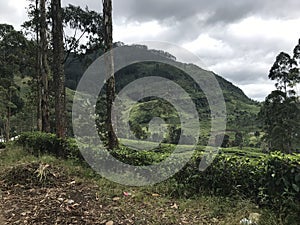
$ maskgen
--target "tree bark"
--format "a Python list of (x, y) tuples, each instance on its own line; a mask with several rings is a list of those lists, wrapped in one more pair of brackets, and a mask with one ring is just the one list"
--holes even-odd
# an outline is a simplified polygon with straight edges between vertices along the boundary
[(48, 47), (47, 36), (47, 30), (46, 13), (45, 0), (40, 0), (40, 10), (41, 14), (40, 23), (40, 40), (41, 44), (40, 49), (41, 52), (40, 57), (40, 61), (41, 83), (41, 107), (42, 113), (41, 111), (42, 117), (42, 131), (46, 132), (50, 132), (49, 111), (49, 94), (48, 81), (48, 77), (50, 73), (47, 56)]
[[(106, 124), (108, 135), (108, 148), (111, 149), (118, 147), (118, 140), (116, 135), (113, 129), (112, 122), (112, 107), (115, 96), (115, 84), (114, 71), (113, 56), (111, 52), (105, 55), (105, 68), (107, 76), (107, 89), (106, 93), (107, 105), (107, 115)], [(104, 31), (104, 40), (105, 52), (109, 52), (112, 48), (113, 47), (112, 22), (112, 1), (110, 0), (103, 0), (103, 9)]]
[(63, 34), (63, 30), (61, 0), (52, 0), (51, 4), (52, 12), (52, 19), (53, 27), (52, 25), (53, 47), (53, 74), (55, 94), (55, 115), (56, 133), (57, 137), (61, 138), (65, 138), (66, 129), (65, 120), (66, 116), (65, 107), (65, 85), (64, 87), (65, 80), (63, 63), (64, 59), (64, 51)]
[(42, 94), (41, 79), (41, 75), (40, 71), (41, 65), (40, 66), (41, 59), (40, 54), (41, 56), (40, 43), (40, 26), (38, 21), (39, 17), (39, 0), (36, 0), (35, 6), (36, 13), (35, 11), (36, 27), (36, 71), (36, 75), (37, 95), (37, 124), (36, 122), (37, 129), (38, 131), (42, 131)]
[[(6, 142), (9, 142), (10, 138), (10, 122), (11, 110), (10, 106), (8, 106), (7, 110), (7, 114), (6, 117), (7, 115), (6, 121), (5, 130), (6, 138), (5, 136)], [(10, 105), (11, 98), (11, 94), (9, 90), (9, 103)]]

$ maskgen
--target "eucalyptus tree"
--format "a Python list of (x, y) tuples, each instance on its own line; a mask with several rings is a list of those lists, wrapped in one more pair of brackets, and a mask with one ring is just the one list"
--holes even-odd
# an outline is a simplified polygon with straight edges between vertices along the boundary
[[(103, 47), (103, 34), (101, 28), (102, 15), (98, 13), (87, 8), (83, 9), (77, 6), (69, 5), (63, 9), (61, 6), (61, 1), (55, 0), (48, 1), (44, 0), (30, 0), (28, 13), (29, 19), (23, 25), (27, 32), (31, 33), (37, 44), (36, 48), (37, 50), (36, 60), (37, 64), (34, 78), (37, 82), (31, 88), (36, 92), (37, 102), (37, 113), (38, 121), (43, 121), (42, 124), (49, 124), (49, 112), (55, 111), (55, 128), (57, 136), (63, 138), (65, 135), (66, 117), (65, 107), (65, 81), (64, 66), (71, 54), (80, 60), (82, 55)], [(49, 98), (54, 96), (55, 105), (55, 109), (43, 110), (44, 106), (49, 106)], [(41, 78), (47, 78), (42, 74), (51, 74), (49, 81)], [(49, 84), (49, 90), (43, 88)], [(52, 64), (50, 72), (48, 64)], [(48, 115), (42, 118), (41, 115)], [(82, 38), (87, 36), (87, 39)], [(38, 122), (38, 128), (40, 123)]]
[(63, 22), (62, 13), (61, 0), (51, 0), (52, 32), (53, 54), (53, 79), (55, 98), (55, 119), (56, 133), (57, 137), (61, 138), (65, 138), (66, 128), (66, 93), (64, 83), (65, 82), (64, 67), (63, 63), (64, 61), (64, 53), (63, 30)]
[(49, 86), (48, 82), (50, 74), (50, 70), (48, 62), (48, 49), (47, 28), (46, 3), (46, 0), (40, 0), (40, 31), (39, 62), (39, 71), (41, 74), (40, 78), (39, 76), (40, 90), (41, 104), (42, 126), (42, 131), (46, 132), (50, 132), (49, 110)]
[(282, 52), (278, 55), (270, 71), (269, 76), (270, 79), (276, 81), (275, 85), (276, 89), (272, 93), (268, 95), (262, 107), (259, 115), (264, 122), (265, 137), (271, 150), (280, 150), (287, 153), (292, 152), (295, 147), (294, 144), (299, 139), (300, 133), (300, 103), (297, 94), (296, 86), (300, 83), (300, 79), (299, 66), (297, 60), (299, 57), (299, 44), (295, 48), (293, 57), (286, 53)]
[(104, 39), (104, 44), (105, 52), (109, 52), (105, 56), (105, 63), (106, 77), (108, 78), (106, 83), (107, 87), (106, 91), (107, 111), (106, 125), (107, 129), (108, 137), (108, 149), (115, 149), (118, 145), (118, 140), (112, 126), (112, 107), (115, 96), (115, 82), (114, 73), (113, 56), (111, 51), (113, 47), (113, 35), (112, 12), (112, 0), (103, 0), (103, 17)]
[(12, 25), (4, 24), (0, 24), (0, 103), (0, 116), (1, 124), (3, 125), (2, 130), (4, 129), (5, 133), (6, 140), (9, 140), (11, 128), (11, 116), (16, 114), (21, 110), (23, 106), (23, 102), (19, 94), (21, 88), (16, 85), (15, 80), (16, 76), (22, 77), (28, 70), (30, 66), (30, 62), (27, 61), (30, 60), (30, 53), (28, 52), (30, 47), (30, 43), (24, 36), (21, 32), (15, 30)]

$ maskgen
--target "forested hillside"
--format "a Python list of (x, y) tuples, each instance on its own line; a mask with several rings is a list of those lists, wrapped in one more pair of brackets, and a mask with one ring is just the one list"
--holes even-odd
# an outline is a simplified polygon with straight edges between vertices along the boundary
[[(116, 72), (115, 78), (116, 80), (116, 91), (118, 92), (131, 82), (137, 79), (149, 76), (154, 76), (163, 77), (174, 81), (186, 90), (190, 95), (194, 103), (196, 104), (199, 115), (205, 125), (209, 122), (210, 112), (209, 106), (205, 95), (201, 89), (185, 72), (166, 64), (146, 62), (144, 63), (139, 63), (128, 66)], [(213, 73), (212, 71), (210, 76), (215, 76), (222, 90), (226, 104), (227, 114), (227, 128), (232, 132), (238, 131), (249, 132), (254, 132), (260, 129), (259, 122), (257, 116), (259, 110), (260, 104), (257, 102), (248, 98), (243, 92), (243, 91), (230, 82), (220, 76)], [(75, 90), (84, 72), (88, 67), (97, 57), (101, 56), (101, 52), (87, 55), (80, 58), (76, 58), (72, 55), (68, 60), (65, 67), (66, 79), (66, 86), (72, 90)], [(140, 110), (141, 114), (135, 114), (135, 118), (131, 118), (136, 124), (145, 125), (149, 120)], [(158, 100), (154, 100), (144, 102), (137, 105), (137, 109), (146, 108), (155, 108), (154, 106)], [(159, 116), (159, 112), (149, 111), (146, 114)], [(171, 54), (161, 51), (162, 56)], [(135, 45), (130, 47), (134, 48), (138, 46)], [(185, 65), (183, 63), (177, 62), (181, 65)], [(186, 66), (192, 66), (187, 64), (186, 64)], [(168, 115), (172, 114), (170, 111)], [(149, 51), (153, 51), (150, 48)], [(106, 94), (103, 91), (102, 94)], [(147, 48), (147, 46), (142, 47)]]
[[(151, 224), (279, 225), (299, 225), (300, 205), (300, 40), (296, 44), (290, 53), (277, 51), (282, 48), (286, 49), (287, 43), (275, 39), (261, 37), (262, 28), (252, 15), (261, 6), (251, 8), (246, 18), (241, 17), (245, 0), (233, 5), (223, 1), (215, 1), (223, 6), (213, 11), (216, 4), (204, 3), (212, 7), (203, 11), (203, 1), (193, 2), (191, 11), (186, 9), (192, 4), (173, 1), (168, 10), (160, 6), (169, 2), (131, 1), (136, 8), (132, 9), (129, 1), (102, 0), (102, 13), (70, 4), (65, 6), (63, 0), (29, 0), (26, 7), (27, 19), (22, 18), (20, 31), (13, 26), (0, 21), (0, 224), (58, 224), (103, 224), (107, 225), (124, 224)], [(165, 39), (173, 35), (176, 44), (164, 42), (157, 46), (136, 44), (128, 45), (115, 39), (113, 35), (126, 36), (124, 30), (133, 36), (154, 35), (160, 32)], [(250, 85), (266, 98), (261, 102), (251, 99), (235, 83), (234, 76), (243, 79), (248, 76), (257, 80)], [(209, 57), (210, 67), (222, 74), (206, 70), (192, 63), (199, 59), (178, 44)], [(157, 13), (151, 22), (143, 9), (155, 5)], [(127, 16), (113, 20), (113, 15), (119, 14), (124, 8), (129, 12)], [(216, 16), (224, 17), (224, 21), (213, 22)], [(257, 81), (270, 81), (269, 86), (264, 84), (260, 86)], [(185, 19), (190, 27), (178, 26)], [(113, 2), (121, 7), (113, 13)], [(0, 6), (10, 8), (10, 3), (3, 2)], [(235, 39), (235, 45), (228, 45), (229, 39)], [(275, 20), (265, 21), (274, 27)], [(243, 24), (251, 14), (250, 22)], [(131, 33), (132, 26), (139, 31)], [(269, 93), (259, 87), (268, 87)], [(225, 26), (228, 20), (232, 20), (229, 26)], [(275, 48), (264, 48), (269, 44)], [(235, 8), (237, 18), (232, 14)], [(137, 16), (131, 10), (142, 14)], [(191, 31), (199, 33), (191, 36)], [(249, 0), (245, 9), (251, 5)], [(141, 17), (131, 21), (134, 16)], [(201, 11), (197, 6), (202, 3)], [(196, 11), (194, 17), (188, 17)], [(166, 17), (161, 14), (173, 14)], [(256, 49), (250, 51), (249, 46)]]

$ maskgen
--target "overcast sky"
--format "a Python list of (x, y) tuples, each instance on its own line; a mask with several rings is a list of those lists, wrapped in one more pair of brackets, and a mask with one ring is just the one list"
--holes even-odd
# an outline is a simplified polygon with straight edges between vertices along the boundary
[[(166, 41), (183, 47), (197, 55), (208, 68), (237, 85), (250, 97), (257, 100), (263, 100), (274, 88), (274, 84), (267, 79), (268, 73), (277, 55), (283, 50), (290, 54), (300, 38), (300, 0), (294, 0), (203, 0), (113, 0), (114, 20), (114, 41), (121, 41), (127, 44), (151, 40), (160, 41)], [(26, 0), (0, 0), (0, 23), (7, 23), (12, 24), (18, 29), (26, 17)], [(87, 6), (91, 9), (102, 12), (102, 0), (62, 0), (63, 5), (69, 4)]]

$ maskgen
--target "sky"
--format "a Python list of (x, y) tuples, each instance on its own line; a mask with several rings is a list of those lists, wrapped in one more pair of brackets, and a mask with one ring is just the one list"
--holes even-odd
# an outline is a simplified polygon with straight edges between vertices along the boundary
[[(211, 0), (123, 0), (113, 0), (114, 36), (114, 41), (120, 41), (129, 44), (146, 41), (165, 41), (180, 46), (197, 55), (208, 69), (225, 78), (242, 89), (249, 98), (261, 101), (274, 89), (274, 83), (268, 80), (268, 73), (275, 60), (276, 56), (282, 51), (291, 54), (300, 37), (300, 0)], [(17, 30), (20, 26), (26, 18), (27, 0), (0, 0), (0, 23), (8, 23), (14, 25)], [(75, 5), (86, 6), (93, 10), (102, 12), (102, 0), (62, 0), (63, 5), (71, 4)]]

